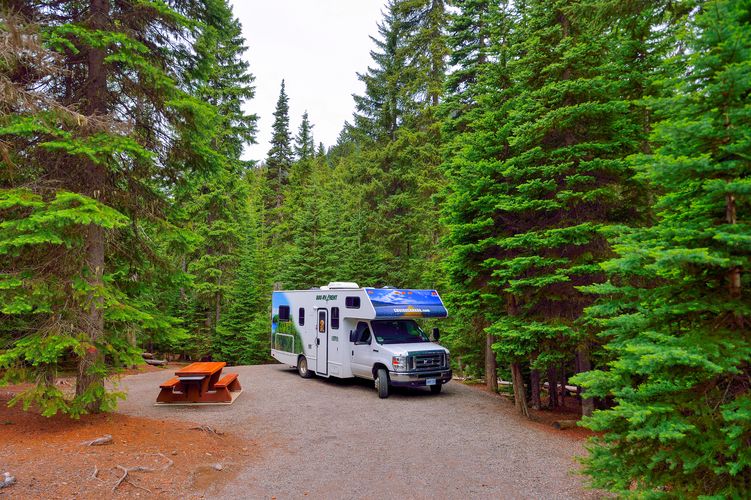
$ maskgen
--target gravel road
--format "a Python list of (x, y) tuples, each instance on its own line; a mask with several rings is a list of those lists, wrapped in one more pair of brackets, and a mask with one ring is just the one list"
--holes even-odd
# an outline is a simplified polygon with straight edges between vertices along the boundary
[(593, 498), (598, 495), (583, 488), (583, 479), (576, 474), (575, 456), (585, 452), (580, 439), (552, 431), (518, 417), (509, 401), (452, 380), (437, 397), (424, 389), (396, 389), (388, 399), (380, 400), (369, 381), (349, 380), (301, 379), (294, 370), (282, 365), (235, 367), (224, 371), (238, 372), (244, 391), (232, 406), (177, 407), (153, 406), (159, 383), (168, 378), (167, 373), (157, 372), (126, 377), (123, 382), (129, 398), (119, 406), (122, 413), (164, 419), (180, 419), (209, 425), (269, 444), (260, 459), (253, 462), (220, 492), (227, 498), (461, 498)]

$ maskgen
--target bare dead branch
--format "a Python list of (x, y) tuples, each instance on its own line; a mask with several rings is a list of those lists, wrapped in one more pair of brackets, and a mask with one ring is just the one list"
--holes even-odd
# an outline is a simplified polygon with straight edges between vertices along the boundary
[(113, 443), (113, 439), (111, 435), (108, 434), (90, 441), (86, 441), (81, 444), (89, 446), (96, 446), (112, 444)]

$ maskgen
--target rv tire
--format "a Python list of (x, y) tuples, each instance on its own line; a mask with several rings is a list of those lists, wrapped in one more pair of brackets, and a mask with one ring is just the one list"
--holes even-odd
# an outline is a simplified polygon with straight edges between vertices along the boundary
[(311, 371), (308, 368), (307, 360), (304, 355), (298, 358), (297, 368), (298, 374), (303, 378), (310, 378), (312, 375)]
[(430, 390), (432, 394), (440, 394), (442, 389), (442, 383), (438, 382), (434, 385), (430, 386)]
[(389, 384), (388, 373), (385, 368), (378, 368), (376, 375), (375, 384), (376, 388), (378, 391), (379, 398), (383, 399), (388, 398), (389, 394)]

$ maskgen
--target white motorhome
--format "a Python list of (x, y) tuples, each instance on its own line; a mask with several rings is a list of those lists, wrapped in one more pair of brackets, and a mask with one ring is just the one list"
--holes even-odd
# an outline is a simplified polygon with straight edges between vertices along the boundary
[[(434, 342), (424, 333), (415, 320), (421, 318), (446, 318), (447, 311), (437, 291), (429, 290), (382, 288), (361, 288), (355, 283), (335, 282), (323, 287), (307, 290), (275, 291), (272, 295), (272, 316), (271, 355), (280, 362), (297, 368), (299, 375), (305, 378), (312, 376), (345, 378), (358, 377), (374, 380), (380, 398), (388, 397), (390, 386), (429, 387), (433, 393), (439, 393), (443, 385), (452, 379), (448, 350)], [(433, 329), (433, 340), (438, 341), (438, 329)]]

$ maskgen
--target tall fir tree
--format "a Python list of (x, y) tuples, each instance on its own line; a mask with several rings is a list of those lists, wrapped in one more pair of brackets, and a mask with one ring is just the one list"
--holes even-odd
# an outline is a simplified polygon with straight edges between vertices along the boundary
[[(437, 167), (440, 163), (440, 132), (433, 104), (436, 100), (435, 87), (442, 85), (443, 74), (437, 75), (435, 69), (445, 63), (445, 7), (442, 2), (411, 2), (396, 0), (388, 3), (376, 42), (378, 50), (371, 53), (375, 65), (360, 77), (366, 84), (365, 95), (355, 97), (356, 106), (355, 125), (345, 132), (355, 146), (351, 150), (357, 159), (353, 163), (352, 182), (362, 185), (361, 202), (368, 210), (364, 238), (371, 239), (381, 269), (387, 270), (378, 279), (381, 284), (420, 286), (436, 277), (429, 269), (434, 263), (436, 246), (440, 231), (436, 216), (437, 204), (433, 197), (443, 180)], [(412, 228), (411, 234), (405, 237), (404, 227)], [(435, 35), (437, 40), (428, 42), (429, 34)]]
[(469, 0), (456, 3), (456, 10), (450, 18), (449, 35), (452, 71), (447, 75), (445, 100), (440, 109), (443, 121), (445, 143), (443, 148), (444, 162), (442, 169), (449, 180), (442, 209), (448, 230), (444, 244), (449, 247), (449, 253), (443, 263), (450, 281), (450, 293), (447, 297), (455, 313), (445, 339), (468, 374), (483, 374), (489, 391), (497, 391), (497, 360), (493, 346), (496, 337), (484, 331), (500, 312), (488, 308), (484, 295), (494, 293), (489, 286), (490, 272), (484, 261), (490, 255), (491, 239), (496, 229), (489, 218), (493, 194), (497, 189), (494, 170), (498, 169), (508, 150), (508, 128), (503, 125), (507, 120), (510, 79), (507, 64), (512, 43), (513, 12), (508, 6), (490, 2)]
[(282, 79), (279, 95), (273, 117), (271, 147), (267, 155), (266, 163), (267, 187), (270, 193), (269, 200), (269, 207), (280, 209), (284, 198), (283, 191), (288, 179), (293, 160), (292, 142), (289, 127), (289, 99), (285, 90), (285, 81)]
[(297, 160), (309, 160), (313, 158), (316, 153), (314, 139), (312, 133), (313, 126), (309, 119), (308, 113), (306, 110), (302, 116), (301, 123), (299, 127), (298, 133), (295, 138), (295, 143), (294, 147)]
[[(186, 17), (196, 4), (189, 2), (174, 10), (163, 4), (91, 0), (87, 2), (12, 2), (3, 4), (2, 29), (8, 42), (0, 69), (4, 92), (0, 107), (0, 134), (3, 146), (0, 193), (3, 224), (0, 230), (0, 251), (5, 257), (0, 276), (3, 316), (16, 325), (9, 348), (0, 355), (4, 381), (37, 380), (37, 386), (12, 400), (38, 404), (46, 416), (61, 411), (73, 415), (112, 408), (115, 394), (108, 393), (103, 380), (115, 368), (134, 362), (133, 332), (156, 328), (167, 330), (174, 323), (156, 308), (143, 277), (160, 259), (146, 235), (156, 228), (168, 233), (174, 229), (165, 219), (168, 189), (190, 168), (208, 168), (215, 158), (209, 135), (218, 116), (214, 107), (198, 100), (183, 86), (189, 62), (193, 60), (195, 36), (202, 29)], [(75, 397), (70, 401), (54, 384), (54, 377), (73, 359), (77, 373)], [(167, 153), (179, 142), (183, 162), (172, 163)]]
[(632, 231), (616, 240), (617, 257), (603, 265), (611, 281), (586, 289), (605, 297), (587, 313), (600, 327), (615, 358), (605, 369), (583, 374), (577, 378), (593, 395), (615, 398), (614, 408), (596, 412), (585, 424), (603, 435), (595, 439), (585, 464), (594, 485), (622, 495), (733, 498), (751, 496), (751, 454), (748, 444), (751, 437), (751, 340), (747, 321), (751, 310), (746, 291), (751, 252), (749, 219), (751, 170), (751, 111), (748, 102), (751, 91), (751, 2), (720, 0), (699, 3), (697, 15), (685, 37), (689, 56), (677, 58), (685, 71), (673, 96), (655, 104), (664, 121), (655, 125), (652, 137), (654, 153), (636, 157), (639, 174), (658, 194), (655, 204), (656, 225)]
[(220, 120), (214, 126), (211, 148), (219, 155), (210, 171), (197, 170), (197, 175), (189, 175), (184, 187), (176, 193), (176, 207), (184, 219), (181, 223), (194, 232), (200, 241), (189, 254), (180, 256), (185, 262), (185, 269), (192, 278), (190, 296), (191, 308), (179, 311), (194, 318), (191, 338), (188, 342), (192, 357), (201, 357), (211, 352), (211, 344), (221, 317), (227, 294), (232, 287), (238, 265), (248, 199), (247, 184), (243, 178), (243, 171), (250, 166), (240, 159), (244, 144), (253, 143), (257, 117), (243, 112), (242, 105), (254, 96), (253, 77), (248, 70), (248, 63), (241, 59), (245, 49), (240, 24), (225, 0), (214, 0), (204, 3), (198, 18), (206, 20), (205, 26), (196, 42), (196, 60), (190, 72), (192, 91), (200, 98), (216, 107), (220, 114)]

